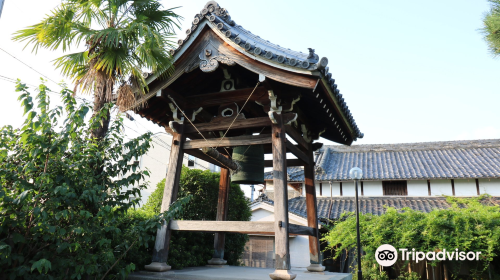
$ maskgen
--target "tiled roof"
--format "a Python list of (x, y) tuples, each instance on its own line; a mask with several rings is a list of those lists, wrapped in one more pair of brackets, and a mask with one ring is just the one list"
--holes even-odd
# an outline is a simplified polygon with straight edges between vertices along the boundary
[(195, 15), (190, 28), (186, 30), (186, 38), (178, 40), (178, 48), (170, 50), (172, 55), (176, 54), (193, 33), (201, 26), (204, 21), (215, 30), (217, 30), (221, 37), (225, 37), (231, 45), (244, 54), (252, 58), (271, 65), (294, 72), (318, 75), (325, 78), (325, 84), (332, 92), (339, 104), (339, 108), (343, 113), (347, 121), (351, 126), (354, 132), (354, 141), (358, 138), (363, 138), (364, 134), (359, 130), (353, 117), (337, 85), (329, 72), (328, 61), (326, 57), (319, 58), (314, 49), (310, 48), (306, 53), (291, 50), (272, 43), (256, 35), (237, 24), (231, 17), (226, 9), (219, 6), (218, 2), (212, 1), (208, 1), (200, 13)]
[[(397, 209), (408, 208), (426, 213), (430, 212), (435, 209), (448, 209), (450, 206), (445, 197), (395, 197), (386, 196), (382, 197), (359, 197), (360, 207), (360, 211), (365, 214), (370, 213), (374, 215), (380, 215), (385, 213), (385, 206), (393, 207)], [(336, 197), (332, 198), (319, 197), (317, 200), (318, 218), (322, 221), (339, 219), (344, 212), (355, 212), (355, 197)], [(307, 218), (305, 197), (298, 197), (289, 200), (289, 212)], [(500, 205), (500, 197), (492, 197), (487, 203)], [(272, 200), (265, 199), (258, 202), (267, 202), (271, 205), (274, 204)]]
[[(322, 181), (343, 181), (350, 180), (348, 173), (351, 168), (356, 166), (363, 169), (363, 180), (396, 180), (425, 179), (500, 178), (500, 139), (487, 140), (455, 141), (397, 144), (357, 145), (349, 146), (333, 145), (325, 146), (317, 152), (315, 160), (316, 164), (316, 171), (315, 180)], [(290, 167), (288, 171), (290, 181), (304, 181), (304, 175), (302, 167)], [(268, 172), (264, 175), (267, 180), (272, 179), (272, 173)]]

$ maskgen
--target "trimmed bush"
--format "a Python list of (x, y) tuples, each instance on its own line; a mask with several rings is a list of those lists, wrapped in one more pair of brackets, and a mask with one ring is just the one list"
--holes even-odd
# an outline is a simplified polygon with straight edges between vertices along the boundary
[[(184, 207), (184, 211), (179, 218), (187, 220), (216, 220), (216, 215), (220, 174), (216, 173), (183, 167), (180, 178), (180, 186), (178, 197), (181, 198), (193, 195), (190, 203)], [(186, 232), (173, 232), (170, 245), (169, 259), (168, 263), (175, 269), (179, 269), (190, 266), (202, 266), (206, 265), (208, 260), (212, 258), (214, 241), (214, 233)], [(249, 205), (249, 201), (245, 196), (239, 185), (235, 184), (231, 184), (229, 192), (228, 220), (239, 221), (249, 221), (251, 216), (251, 211)], [(244, 246), (249, 237), (245, 234), (230, 233), (225, 236), (225, 253), (224, 258), (227, 260), (229, 265), (240, 265), (238, 261), (244, 250)], [(164, 189), (165, 180), (157, 184), (157, 188), (150, 196), (147, 203), (143, 206), (142, 210), (152, 215), (159, 212)]]

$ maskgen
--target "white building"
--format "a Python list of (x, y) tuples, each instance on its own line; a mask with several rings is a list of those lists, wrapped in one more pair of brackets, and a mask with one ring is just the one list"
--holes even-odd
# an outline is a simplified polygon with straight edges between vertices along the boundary
[[(383, 214), (385, 205), (400, 209), (404, 207), (427, 212), (437, 208), (444, 209), (450, 207), (443, 195), (469, 197), (487, 194), (494, 196), (495, 201), (500, 202), (500, 175), (500, 140), (475, 140), (383, 145), (325, 146), (315, 153), (316, 170), (316, 187), (318, 218), (323, 223), (340, 218), (343, 212), (355, 212), (354, 183), (348, 176), (349, 169), (356, 166), (363, 170), (363, 178), (359, 186), (360, 210), (364, 213)], [(290, 222), (302, 225), (307, 225), (304, 179), (303, 167), (288, 167), (289, 216)], [(274, 237), (251, 235), (242, 260), (246, 266), (273, 267)], [(266, 182), (265, 193), (252, 204), (252, 221), (270, 221), (274, 219), (272, 172), (267, 172), (265, 176)], [(303, 268), (309, 265), (308, 236), (290, 236), (291, 265), (295, 268)], [(347, 272), (348, 266), (329, 261), (323, 263), (329, 271)]]
[[(148, 178), (149, 184), (148, 188), (142, 191), (142, 203), (145, 203), (150, 195), (156, 188), (157, 184), (165, 178), (168, 166), (170, 153), (170, 148), (172, 141), (172, 136), (165, 132), (162, 132), (153, 134), (152, 139), (151, 146), (148, 152), (139, 159), (139, 167), (149, 169), (150, 177)], [(207, 170), (214, 172), (220, 172), (220, 167), (216, 166), (212, 164), (189, 155), (185, 154), (184, 156), (183, 165), (192, 168)]]
[[(337, 145), (325, 146), (316, 152), (315, 156), (316, 168), (316, 197), (328, 197), (355, 196), (354, 183), (348, 176), (349, 169), (356, 166), (363, 170), (363, 178), (360, 185), (360, 196), (475, 196), (486, 193), (495, 196), (500, 196), (500, 139), (490, 140), (456, 141), (378, 145), (365, 145), (343, 146)], [(305, 196), (303, 184), (304, 176), (302, 167), (292, 167), (288, 169), (290, 187)], [(266, 173), (266, 190), (269, 194), (273, 192), (271, 173)]]

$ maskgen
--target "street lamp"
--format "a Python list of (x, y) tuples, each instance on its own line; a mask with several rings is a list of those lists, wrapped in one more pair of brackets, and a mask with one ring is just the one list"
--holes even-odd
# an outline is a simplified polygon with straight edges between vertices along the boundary
[(356, 210), (356, 219), (357, 241), (357, 251), (358, 273), (358, 280), (362, 280), (361, 259), (360, 233), (359, 222), (359, 211), (358, 190), (358, 182), (362, 177), (363, 173), (361, 169), (358, 167), (354, 167), (349, 171), (349, 175), (351, 179), (354, 179), (355, 183), (355, 188)]

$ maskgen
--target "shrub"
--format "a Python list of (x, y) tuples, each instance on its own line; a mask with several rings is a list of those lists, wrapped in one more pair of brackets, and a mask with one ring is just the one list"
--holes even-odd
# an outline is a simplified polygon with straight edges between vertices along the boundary
[[(134, 262), (123, 259), (127, 252), (149, 246), (155, 235), (150, 234), (160, 227), (160, 219), (171, 219), (189, 199), (188, 197), (173, 205), (170, 211), (157, 215), (144, 215), (140, 212), (128, 212), (139, 202), (139, 198), (134, 199), (146, 185), (142, 183), (148, 172), (139, 170), (133, 159), (145, 154), (149, 147), (150, 134), (146, 134), (127, 142), (123, 142), (122, 119), (118, 117), (111, 124), (109, 131), (101, 141), (95, 141), (89, 132), (98, 125), (98, 121), (106, 115), (113, 105), (109, 104), (87, 124), (85, 118), (90, 109), (88, 104), (77, 106), (71, 91), (64, 89), (61, 94), (64, 107), (49, 108), (48, 90), (44, 84), (40, 85), (35, 102), (24, 84), (18, 83), (16, 91), (21, 92), (19, 99), (24, 109), (26, 119), (22, 128), (16, 130), (9, 126), (0, 128), (0, 279), (94, 279), (123, 277), (135, 268)], [(134, 223), (128, 223), (126, 217), (134, 214)], [(123, 186), (133, 186), (124, 190)]]
[[(190, 203), (186, 205), (185, 210), (179, 217), (186, 220), (216, 220), (216, 214), (219, 186), (220, 173), (216, 173), (183, 167), (180, 178), (180, 186), (178, 197), (181, 198), (191, 195), (193, 197)], [(201, 266), (206, 265), (208, 260), (212, 258), (214, 241), (214, 233), (188, 232), (182, 232), (174, 231), (170, 243), (170, 248), (168, 264), (177, 269), (190, 266)], [(228, 209), (228, 220), (239, 221), (249, 221), (251, 216), (251, 212), (248, 199), (246, 199), (243, 192), (237, 184), (231, 184), (229, 192)], [(244, 246), (249, 237), (245, 234), (231, 233), (225, 235), (225, 252), (224, 257), (228, 262), (229, 265), (239, 265), (238, 259), (239, 259), (244, 250)], [(158, 184), (157, 188), (151, 195), (142, 209), (149, 213), (159, 213), (163, 194), (165, 181), (164, 180)]]
[[(452, 205), (449, 209), (435, 209), (429, 213), (425, 213), (405, 208), (399, 211), (393, 208), (387, 208), (385, 214), (378, 216), (367, 214), (360, 214), (361, 245), (365, 253), (362, 257), (362, 265), (368, 268), (378, 266), (375, 259), (376, 249), (383, 244), (390, 244), (397, 248), (408, 248), (424, 252), (437, 251), (445, 249), (449, 252), (458, 248), (459, 251), (474, 251), (481, 252), (481, 259), (469, 271), (469, 275), (474, 278), (481, 278), (484, 274), (493, 273), (493, 269), (487, 269), (497, 267), (499, 262), (498, 255), (500, 251), (500, 207), (491, 202), (487, 194), (476, 198), (463, 198), (447, 197), (448, 202)], [(351, 212), (335, 223), (329, 232), (321, 240), (327, 242), (327, 250), (336, 250), (334, 258), (339, 257), (343, 250), (356, 247), (356, 221), (355, 216)], [(465, 262), (453, 261), (446, 261), (446, 265), (450, 268), (452, 278), (458, 278)], [(383, 279), (375, 273), (367, 274), (367, 279)], [(415, 279), (416, 275), (406, 274), (401, 278)], [(434, 260), (434, 264), (440, 261)]]

